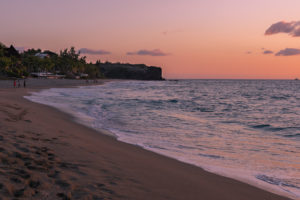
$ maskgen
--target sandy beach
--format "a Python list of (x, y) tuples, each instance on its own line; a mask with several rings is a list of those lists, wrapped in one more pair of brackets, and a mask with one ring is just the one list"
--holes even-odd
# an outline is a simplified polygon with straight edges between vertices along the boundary
[(145, 150), (139, 147), (120, 142), (113, 138), (74, 122), (73, 118), (53, 108), (31, 102), (22, 97), (32, 92), (51, 87), (68, 87), (82, 85), (86, 85), (86, 81), (64, 80), (30, 80), (27, 84), (27, 88), (12, 88), (12, 81), (0, 81), (0, 199), (10, 199), (14, 198), (27, 199), (164, 199), (186, 199), (221, 200), (270, 200), (289, 199), (235, 180), (204, 171), (200, 168), (166, 157)]

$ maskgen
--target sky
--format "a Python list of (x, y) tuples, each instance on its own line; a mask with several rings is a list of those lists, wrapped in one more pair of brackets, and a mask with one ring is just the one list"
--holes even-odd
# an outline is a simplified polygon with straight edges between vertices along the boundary
[(94, 62), (96, 60), (127, 63), (141, 63), (162, 67), (164, 78), (198, 78), (251, 79), (293, 79), (300, 76), (300, 0), (173, 0), (48, 0), (0, 0), (0, 41), (6, 45), (12, 44), (19, 48), (37, 48), (59, 52), (59, 50), (73, 46), (87, 56), (87, 60)]

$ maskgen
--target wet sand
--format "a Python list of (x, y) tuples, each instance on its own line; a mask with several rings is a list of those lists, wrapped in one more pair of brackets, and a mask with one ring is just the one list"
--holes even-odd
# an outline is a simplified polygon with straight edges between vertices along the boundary
[(27, 199), (164, 199), (198, 199), (211, 200), (218, 199), (227, 200), (241, 199), (250, 200), (267, 200), (288, 199), (235, 180), (210, 173), (205, 171), (200, 168), (171, 159), (143, 149), (139, 147), (120, 142), (113, 138), (100, 133), (94, 130), (74, 122), (73, 118), (53, 108), (31, 102), (23, 98), (29, 92), (44, 88), (82, 85), (86, 82), (36, 80), (29, 80), (26, 88), (11, 88), (11, 81), (0, 81), (0, 199), (10, 199), (14, 198)]

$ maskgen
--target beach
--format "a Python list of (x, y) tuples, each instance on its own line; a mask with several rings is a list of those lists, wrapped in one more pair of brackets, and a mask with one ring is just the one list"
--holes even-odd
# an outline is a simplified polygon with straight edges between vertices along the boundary
[(70, 87), (88, 84), (84, 81), (66, 80), (29, 80), (26, 88), (12, 88), (12, 81), (0, 81), (0, 160), (0, 199), (22, 198), (27, 199), (224, 199), (271, 199), (289, 199), (241, 182), (205, 171), (198, 167), (180, 162), (176, 160), (145, 150), (140, 147), (121, 142), (100, 132), (77, 123), (71, 116), (51, 107), (31, 102), (22, 97), (31, 92), (53, 87)]

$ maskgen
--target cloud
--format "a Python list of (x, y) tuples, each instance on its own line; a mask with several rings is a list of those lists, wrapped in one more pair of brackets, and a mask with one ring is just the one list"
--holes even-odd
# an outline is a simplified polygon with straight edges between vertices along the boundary
[(287, 56), (300, 55), (300, 49), (291, 48), (288, 48), (281, 50), (274, 55), (276, 56)]
[(300, 35), (300, 21), (287, 22), (281, 21), (271, 25), (265, 32), (265, 35), (271, 35), (279, 33), (286, 33), (294, 37), (299, 37)]
[(110, 54), (112, 53), (104, 50), (94, 50), (86, 48), (82, 48), (78, 50), (80, 51), (79, 52), (83, 54), (98, 55), (105, 55)]
[(274, 52), (270, 50), (267, 50), (263, 51), (263, 54), (273, 54)]
[(252, 52), (250, 51), (248, 51), (244, 53), (248, 54), (252, 54)]
[(148, 56), (166, 56), (170, 54), (166, 53), (165, 53), (158, 49), (153, 49), (155, 50), (141, 50), (134, 52), (127, 52), (127, 55), (133, 55)]

